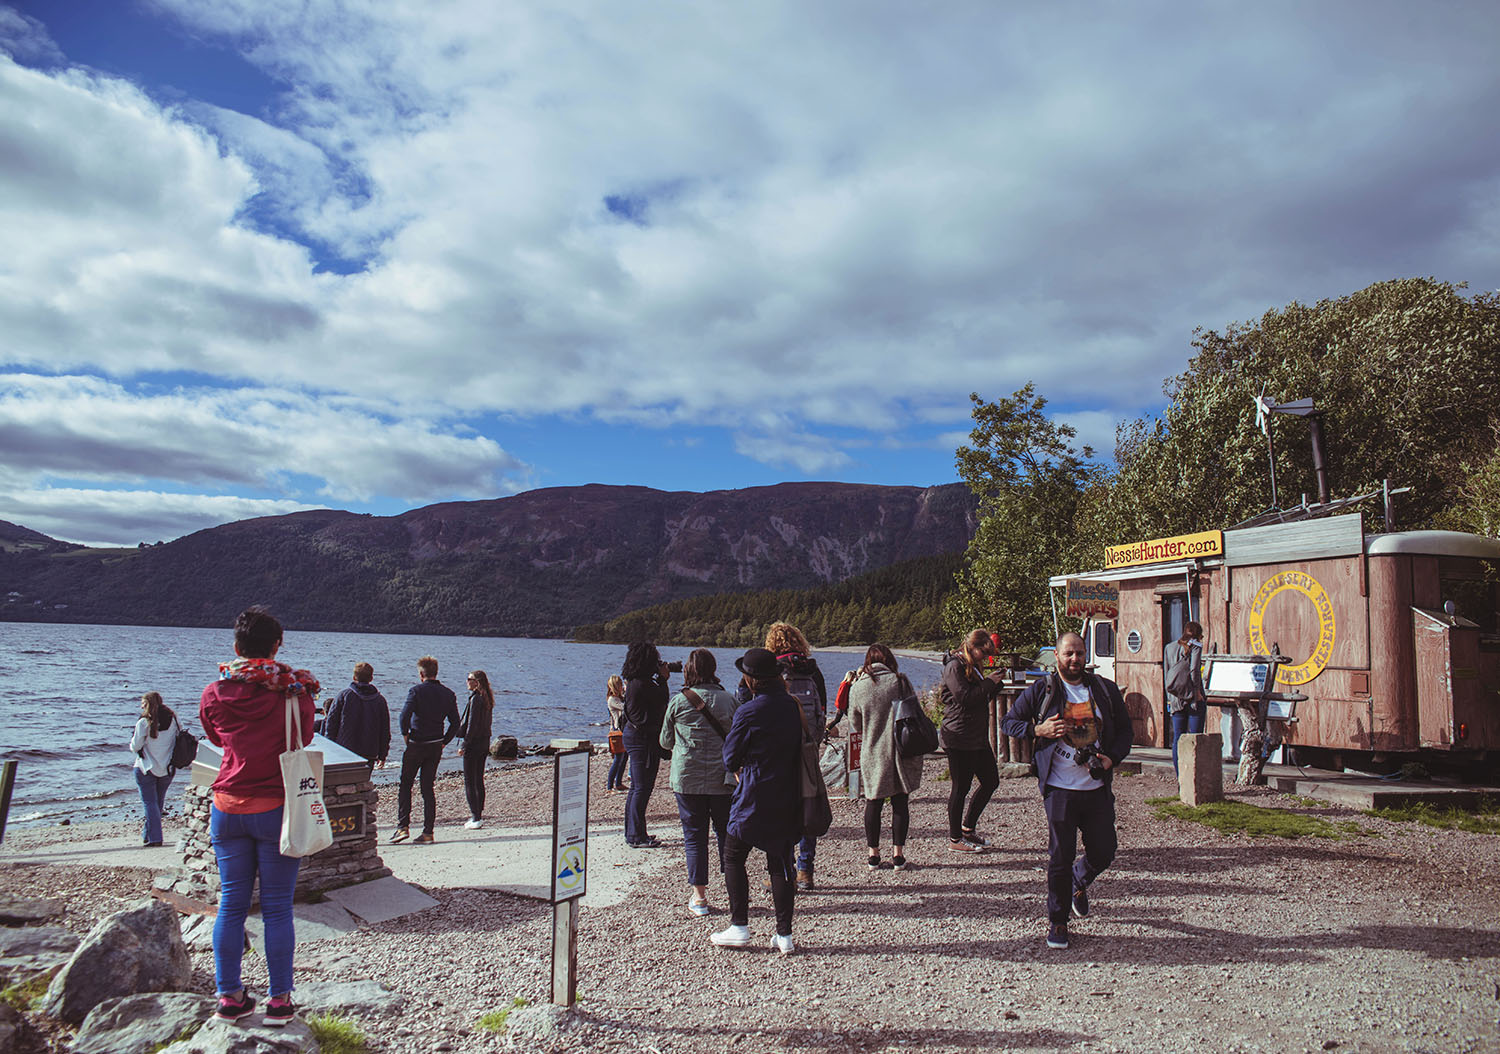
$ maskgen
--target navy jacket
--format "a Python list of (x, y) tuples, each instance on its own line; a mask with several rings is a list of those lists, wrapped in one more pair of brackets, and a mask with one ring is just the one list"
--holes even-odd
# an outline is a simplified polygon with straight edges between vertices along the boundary
[[(1116, 765), (1129, 754), (1133, 739), (1132, 723), (1118, 686), (1112, 681), (1085, 671), (1082, 682), (1089, 687), (1091, 700), (1100, 715), (1100, 748)], [(1025, 689), (1003, 719), (1002, 728), (1005, 735), (1017, 738), (1033, 738), (1035, 724), (1058, 712), (1066, 698), (1060, 675), (1054, 672), (1047, 677), (1038, 679)], [(1034, 757), (1039, 781), (1044, 794), (1058, 740), (1036, 738)], [(1110, 786), (1115, 771), (1113, 767), (1105, 774), (1104, 786)]]
[(783, 853), (800, 834), (802, 813), (801, 782), (803, 723), (796, 698), (785, 692), (756, 696), (737, 708), (722, 751), (726, 771), (740, 773), (732, 798), (727, 830), (738, 838), (767, 852)]
[(387, 760), (391, 735), (391, 726), (388, 702), (372, 684), (355, 681), (341, 693), (329, 708), (324, 721), (323, 732), (329, 738), (371, 762)]
[(649, 679), (631, 679), (626, 682), (626, 693), (624, 703), (624, 731), (626, 742), (643, 745), (650, 749), (661, 751), (660, 739), (670, 694), (667, 682), (654, 675)]
[(399, 720), (402, 735), (412, 744), (427, 743), (449, 743), (458, 734), (459, 718), (455, 693), (437, 680), (432, 679), (421, 682), (410, 689)]
[(476, 750), (481, 753), (487, 753), (490, 746), (492, 731), (493, 706), (487, 705), (479, 690), (471, 690), (460, 723), (460, 733), (465, 753)]

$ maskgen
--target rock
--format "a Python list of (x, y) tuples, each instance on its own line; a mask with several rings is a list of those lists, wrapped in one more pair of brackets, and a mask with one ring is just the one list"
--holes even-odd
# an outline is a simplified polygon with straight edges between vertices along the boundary
[(402, 1006), (405, 1000), (372, 979), (351, 981), (302, 981), (296, 985), (295, 997), (300, 1012), (307, 1014), (351, 1014), (357, 1016), (371, 1016), (392, 1013)]
[(1190, 733), (1180, 737), (1178, 741), (1179, 783), (1179, 797), (1183, 804), (1193, 807), (1223, 800), (1222, 749), (1222, 736), (1218, 733)]
[(1021, 778), (1031, 778), (1035, 776), (1035, 769), (1032, 763), (1004, 762), (998, 765), (998, 772), (1001, 779)]
[(6, 893), (0, 893), (0, 926), (10, 927), (31, 925), (61, 916), (65, 909), (65, 902), (58, 899), (21, 897)]
[(181, 931), (185, 946), (191, 951), (211, 951), (214, 925), (214, 919), (208, 916), (196, 915), (186, 920)]
[(135, 995), (107, 1000), (92, 1010), (83, 1021), (71, 1048), (73, 1054), (149, 1054), (191, 1032), (195, 1032), (213, 1013), (216, 1001), (212, 996), (183, 992), (165, 992)]
[(143, 993), (186, 989), (191, 979), (191, 961), (182, 939), (177, 912), (160, 901), (146, 900), (98, 922), (49, 986), (43, 1005), (44, 1012), (71, 1024), (79, 1024), (93, 1007), (107, 999)]
[(27, 1023), (23, 1015), (6, 1002), (0, 1000), (0, 1054), (10, 1054), (32, 1048), (35, 1040), (33, 1031)]
[(67, 961), (81, 942), (76, 935), (61, 927), (43, 926), (20, 929), (0, 928), (0, 974), (23, 972), (33, 973), (51, 969)]
[(489, 751), (490, 757), (498, 760), (505, 759), (515, 759), (518, 755), (518, 742), (514, 736), (498, 736), (492, 742)]
[(524, 1050), (538, 1049), (545, 1041), (551, 1040), (579, 1023), (579, 1014), (571, 1009), (549, 1003), (523, 1007), (511, 1010), (506, 1019), (506, 1034), (512, 1046)]
[(268, 1028), (260, 1024), (260, 1012), (255, 1013), (237, 1024), (210, 1020), (190, 1039), (173, 1043), (161, 1049), (160, 1054), (317, 1054), (319, 1046), (307, 1024), (300, 1019), (294, 1019), (284, 1027)]

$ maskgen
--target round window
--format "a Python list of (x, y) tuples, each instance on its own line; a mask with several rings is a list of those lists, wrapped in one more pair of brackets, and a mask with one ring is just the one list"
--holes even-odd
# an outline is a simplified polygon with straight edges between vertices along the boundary
[(1139, 630), (1131, 629), (1126, 637), (1126, 645), (1130, 652), (1137, 653), (1141, 651), (1143, 644), (1143, 639)]

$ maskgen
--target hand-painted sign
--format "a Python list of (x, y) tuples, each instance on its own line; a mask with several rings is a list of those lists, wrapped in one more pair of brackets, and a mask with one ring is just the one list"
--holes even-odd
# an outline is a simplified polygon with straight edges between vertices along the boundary
[(1223, 555), (1223, 531), (1209, 531), (1192, 534), (1105, 547), (1105, 569), (1167, 561), (1217, 556)]
[(1069, 617), (1081, 618), (1091, 616), (1100, 616), (1111, 619), (1118, 618), (1118, 586), (1112, 583), (1069, 579), (1066, 586), (1066, 607), (1065, 614)]
[(1279, 666), (1277, 673), (1278, 682), (1288, 686), (1305, 684), (1319, 676), (1329, 662), (1336, 637), (1336, 621), (1331, 597), (1313, 575), (1298, 571), (1283, 571), (1265, 580), (1251, 601), (1248, 618), (1250, 648), (1258, 654), (1269, 654), (1270, 644), (1266, 639), (1265, 624), (1268, 609), (1276, 595), (1289, 590), (1299, 593), (1312, 602), (1318, 621), (1318, 639), (1310, 655), (1300, 663)]

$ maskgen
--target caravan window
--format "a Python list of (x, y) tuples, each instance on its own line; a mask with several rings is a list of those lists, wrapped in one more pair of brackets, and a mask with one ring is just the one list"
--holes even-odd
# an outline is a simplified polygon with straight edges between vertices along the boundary
[(1093, 654), (1097, 657), (1114, 657), (1115, 651), (1114, 624), (1106, 622), (1095, 622), (1090, 625), (1094, 633), (1094, 645)]

